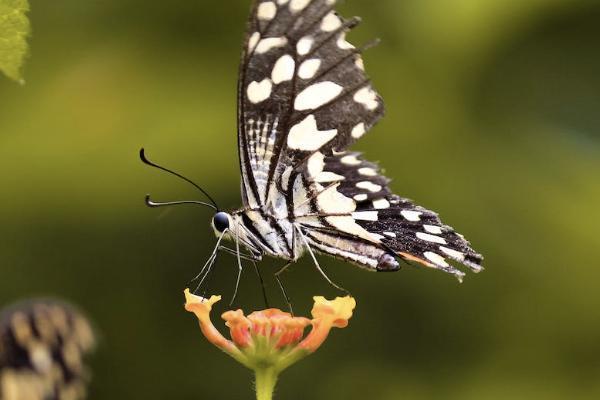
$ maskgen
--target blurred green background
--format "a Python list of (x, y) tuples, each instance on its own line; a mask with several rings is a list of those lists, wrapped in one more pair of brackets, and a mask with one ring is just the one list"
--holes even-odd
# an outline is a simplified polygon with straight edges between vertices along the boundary
[[(362, 15), (364, 23), (349, 37), (359, 43), (379, 36), (384, 42), (366, 54), (367, 70), (387, 103), (387, 117), (355, 147), (383, 164), (396, 192), (440, 213), (445, 221), (464, 233), (485, 257), (486, 272), (469, 275), (462, 286), (445, 274), (409, 267), (396, 274), (371, 274), (328, 258), (323, 259), (331, 276), (358, 297), (358, 307), (349, 329), (337, 331), (318, 353), (283, 374), (277, 393), (279, 399), (600, 399), (600, 2), (579, 0), (348, 0), (338, 8), (345, 16)], [(224, 206), (240, 206), (236, 140), (236, 82), (239, 54), (249, 1), (201, 0), (144, 1), (140, 0), (58, 1), (31, 0), (33, 34), (24, 87), (0, 78), (0, 304), (35, 295), (54, 295), (70, 300), (86, 310), (100, 333), (100, 346), (92, 361), (91, 399), (251, 399), (250, 374), (203, 341), (193, 316), (183, 311), (183, 290), (205, 261), (215, 240), (209, 227), (210, 211), (196, 208), (149, 210), (142, 203), (147, 192), (162, 200), (200, 198), (192, 187), (140, 164), (136, 152), (144, 145), (152, 158), (201, 182)], [(308, 313), (312, 294), (335, 295), (305, 258), (284, 277), (299, 312)], [(230, 299), (235, 279), (234, 259), (222, 256), (210, 289)], [(256, 276), (250, 267), (244, 274), (238, 304), (248, 310), (262, 305)], [(280, 306), (285, 306), (272, 278), (268, 279), (270, 298)], [(260, 266), (268, 277), (281, 263), (269, 260)]]

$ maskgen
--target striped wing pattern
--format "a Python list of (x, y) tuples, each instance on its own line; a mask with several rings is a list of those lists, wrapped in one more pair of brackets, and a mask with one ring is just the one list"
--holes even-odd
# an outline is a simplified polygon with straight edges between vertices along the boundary
[[(363, 48), (357, 48), (346, 41), (346, 33), (359, 22), (358, 18), (344, 19), (334, 11), (336, 0), (263, 0), (255, 2), (249, 22), (247, 39), (244, 45), (238, 93), (239, 109), (238, 137), (242, 175), (242, 197), (247, 208), (272, 216), (270, 224), (285, 217), (301, 230), (309, 246), (320, 252), (348, 260), (368, 269), (385, 271), (398, 269), (397, 257), (451, 273), (460, 278), (465, 274), (446, 262), (451, 259), (479, 272), (482, 257), (472, 250), (468, 242), (451, 228), (443, 224), (436, 214), (392, 193), (388, 186), (389, 180), (380, 174), (377, 165), (364, 160), (360, 154), (347, 151), (348, 147), (361, 137), (384, 115), (383, 100), (375, 91), (365, 73), (361, 55)], [(292, 235), (286, 232), (287, 248), (294, 247)]]

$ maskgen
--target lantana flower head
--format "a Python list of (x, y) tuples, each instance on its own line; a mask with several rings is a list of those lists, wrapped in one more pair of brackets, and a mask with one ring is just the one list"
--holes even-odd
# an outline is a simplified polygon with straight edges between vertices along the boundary
[[(289, 313), (273, 308), (253, 312), (246, 316), (241, 309), (224, 312), (222, 317), (230, 331), (231, 340), (223, 336), (212, 323), (210, 316), (212, 306), (220, 300), (221, 296), (213, 296), (207, 299), (191, 294), (187, 288), (185, 292), (186, 302), (185, 308), (197, 316), (202, 333), (213, 344), (247, 367), (255, 372), (258, 399), (270, 399), (278, 374), (291, 365), (316, 351), (324, 342), (333, 327), (342, 328), (346, 327), (356, 305), (354, 298), (348, 296), (340, 297), (330, 301), (320, 296), (315, 296), (311, 319), (293, 316)], [(311, 325), (310, 331), (305, 336), (305, 329)]]

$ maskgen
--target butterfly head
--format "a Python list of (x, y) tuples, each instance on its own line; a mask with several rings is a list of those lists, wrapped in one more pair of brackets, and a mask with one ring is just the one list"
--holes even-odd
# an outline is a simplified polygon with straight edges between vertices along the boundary
[(245, 210), (237, 210), (230, 213), (221, 211), (215, 213), (211, 221), (211, 225), (216, 236), (219, 240), (223, 239), (232, 241), (249, 250), (254, 254), (262, 252), (253, 239), (253, 234), (248, 229), (244, 223), (244, 216), (247, 211)]
[(228, 213), (224, 212), (217, 212), (214, 216), (212, 220), (212, 225), (215, 231), (219, 234), (221, 234), (231, 226), (231, 217)]

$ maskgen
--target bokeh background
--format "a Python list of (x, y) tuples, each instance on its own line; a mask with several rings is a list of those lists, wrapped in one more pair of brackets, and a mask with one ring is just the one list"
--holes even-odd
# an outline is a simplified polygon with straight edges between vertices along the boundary
[[(409, 267), (396, 274), (372, 274), (330, 259), (323, 260), (331, 276), (358, 297), (358, 307), (349, 329), (337, 331), (320, 352), (286, 372), (278, 388), (279, 399), (600, 399), (600, 2), (579, 0), (349, 0), (339, 7), (344, 16), (361, 15), (365, 21), (350, 37), (356, 44), (379, 36), (383, 43), (366, 54), (367, 69), (387, 103), (387, 117), (355, 147), (383, 164), (397, 192), (439, 212), (485, 255), (486, 272), (468, 276), (463, 285), (443, 274)], [(215, 239), (209, 227), (210, 211), (201, 208), (147, 209), (142, 200), (147, 191), (157, 199), (199, 199), (199, 194), (186, 184), (142, 165), (136, 155), (142, 145), (152, 158), (202, 183), (224, 206), (240, 206), (236, 140), (236, 82), (239, 54), (249, 1), (201, 0), (144, 1), (140, 0), (60, 1), (31, 0), (33, 34), (24, 87), (0, 78), (0, 305), (34, 295), (51, 295), (70, 300), (86, 310), (100, 334), (100, 345), (92, 361), (91, 399), (252, 399), (250, 374), (203, 341), (193, 316), (183, 311), (183, 290), (208, 256)], [(284, 277), (298, 312), (308, 313), (312, 294), (335, 295), (305, 259)], [(224, 255), (217, 266), (210, 290), (230, 298), (235, 279), (235, 260)], [(259, 285), (251, 267), (244, 272), (238, 303), (248, 310), (262, 306)], [(271, 302), (285, 306), (272, 278), (267, 280)], [(268, 278), (280, 263), (269, 260), (260, 266)]]

